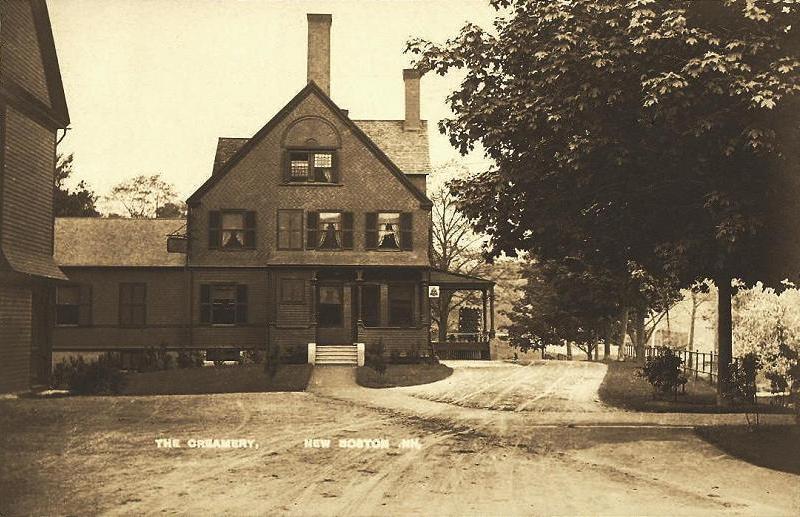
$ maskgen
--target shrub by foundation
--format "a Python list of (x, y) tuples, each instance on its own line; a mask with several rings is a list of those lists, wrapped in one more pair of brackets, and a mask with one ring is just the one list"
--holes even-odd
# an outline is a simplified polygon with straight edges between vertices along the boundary
[(75, 394), (118, 394), (122, 392), (125, 386), (125, 378), (118, 366), (118, 359), (109, 353), (104, 353), (95, 361), (87, 362), (81, 357), (72, 357), (67, 361), (59, 362), (53, 369), (52, 382), (53, 388), (68, 389)]

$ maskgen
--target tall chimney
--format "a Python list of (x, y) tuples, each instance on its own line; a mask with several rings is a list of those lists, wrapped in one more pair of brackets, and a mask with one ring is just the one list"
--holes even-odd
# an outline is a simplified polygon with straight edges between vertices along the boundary
[(405, 115), (404, 130), (408, 131), (421, 129), (420, 102), (420, 80), (422, 73), (416, 69), (403, 69), (403, 76), (405, 87)]
[(329, 14), (307, 14), (308, 26), (308, 45), (307, 78), (308, 82), (314, 81), (327, 95), (330, 95), (330, 29), (333, 17)]

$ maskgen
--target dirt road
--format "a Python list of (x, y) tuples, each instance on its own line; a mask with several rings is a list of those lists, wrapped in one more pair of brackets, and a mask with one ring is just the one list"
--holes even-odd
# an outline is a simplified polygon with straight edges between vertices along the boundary
[[(301, 515), (461, 515), (636, 514), (685, 515), (714, 514), (795, 515), (800, 507), (800, 478), (737, 461), (697, 437), (690, 428), (560, 424), (543, 421), (524, 427), (525, 419), (575, 414), (543, 408), (569, 408), (560, 397), (565, 392), (594, 417), (626, 413), (605, 411), (584, 386), (597, 380), (592, 368), (577, 364), (574, 375), (544, 366), (470, 369), (460, 367), (447, 382), (414, 388), (371, 390), (352, 387), (352, 373), (330, 370), (315, 378), (315, 393), (286, 393), (0, 401), (0, 451), (15, 451), (0, 461), (0, 514), (229, 515), (278, 514)], [(190, 438), (237, 438), (254, 440), (258, 449), (199, 449), (186, 446)], [(527, 405), (516, 392), (537, 382), (553, 390)], [(155, 438), (182, 439), (182, 448), (156, 448)], [(458, 381), (484, 383), (467, 397)], [(488, 409), (484, 400), (493, 400), (505, 410)], [(305, 442), (312, 439), (331, 440), (330, 447), (315, 447), (326, 442)], [(582, 379), (580, 388), (571, 385), (572, 379)]]

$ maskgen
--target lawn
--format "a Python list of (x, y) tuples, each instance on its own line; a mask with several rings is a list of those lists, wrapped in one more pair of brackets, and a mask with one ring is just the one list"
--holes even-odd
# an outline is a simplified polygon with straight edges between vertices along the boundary
[(364, 366), (357, 369), (356, 378), (359, 385), (370, 388), (381, 388), (418, 385), (432, 383), (447, 378), (452, 374), (453, 370), (445, 365), (439, 364), (434, 365), (428, 364), (388, 364), (385, 374), (381, 375), (370, 367)]
[(263, 365), (254, 364), (250, 365), (229, 365), (181, 369), (141, 373), (131, 373), (126, 375), (127, 383), (123, 395), (174, 395), (219, 393), (304, 391), (308, 384), (312, 368), (310, 364), (284, 365), (279, 368), (274, 378), (265, 373)]
[[(690, 378), (685, 387), (685, 394), (678, 394), (678, 401), (668, 400), (654, 400), (651, 384), (637, 374), (641, 367), (634, 362), (610, 362), (604, 379), (599, 389), (600, 400), (607, 405), (629, 410), (649, 412), (727, 413), (738, 413), (751, 412), (752, 408), (729, 406), (717, 406), (716, 401), (716, 392), (714, 386), (703, 378), (698, 379)], [(765, 403), (759, 403), (759, 411), (765, 413), (788, 413), (789, 409)]]

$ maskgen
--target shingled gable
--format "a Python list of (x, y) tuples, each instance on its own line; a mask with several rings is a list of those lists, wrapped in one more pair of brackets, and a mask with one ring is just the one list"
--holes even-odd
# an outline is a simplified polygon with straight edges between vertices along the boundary
[(355, 123), (343, 114), (341, 110), (312, 80), (264, 126), (224, 163), (218, 171), (214, 174), (187, 199), (187, 204), (195, 206), (200, 203), (200, 199), (268, 134), (279, 123), (310, 94), (315, 94), (352, 132), (374, 155), (419, 201), (423, 208), (430, 208), (432, 204), (431, 200), (415, 186), (388, 156)]
[(25, 103), (25, 109), (33, 116), (52, 127), (61, 128), (66, 128), (70, 122), (57, 55), (48, 12), (45, 0), (28, 0), (31, 10), (35, 32), (44, 70), (47, 92), (49, 99), (49, 105), (45, 104), (21, 86), (9, 80), (4, 80), (0, 85), (0, 98), (5, 97), (18, 100)]

